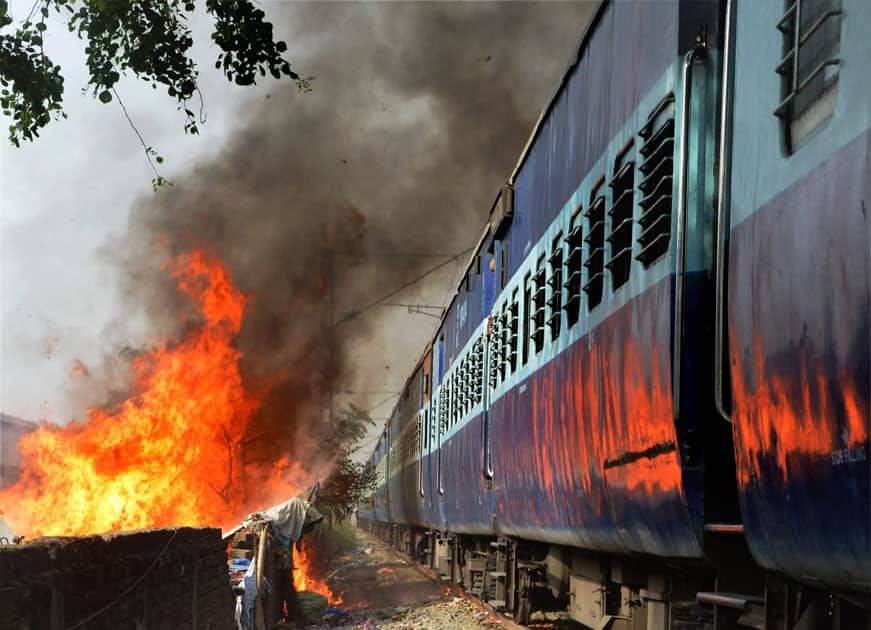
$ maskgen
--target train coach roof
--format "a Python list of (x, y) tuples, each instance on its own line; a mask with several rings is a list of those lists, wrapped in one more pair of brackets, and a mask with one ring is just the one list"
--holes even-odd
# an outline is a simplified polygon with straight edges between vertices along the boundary
[[(586, 23), (580, 25), (582, 32), (578, 43), (558, 86), (546, 103), (534, 125), (529, 137), (513, 170), (508, 180), (509, 184), (513, 185), (516, 177), (526, 160), (539, 134), (544, 123), (567, 83), (575, 68), (581, 59), (591, 33), (601, 14), (602, 10), (609, 0), (599, 0), (595, 2), (589, 2), (589, 12)], [(472, 266), (476, 256), (480, 254), (482, 246), (486, 243), (490, 233), (489, 219), (485, 224), (481, 236), (472, 251), (465, 267), (466, 273)], [(449, 312), (459, 293), (457, 289), (446, 307), (440, 319), (437, 329), (441, 329)], [(501, 191), (496, 196), (490, 209), (491, 215), (499, 201)], [(420, 357), (426, 356), (426, 348)], [(459, 289), (462, 279), (456, 288)], [(429, 341), (427, 346), (432, 345)]]

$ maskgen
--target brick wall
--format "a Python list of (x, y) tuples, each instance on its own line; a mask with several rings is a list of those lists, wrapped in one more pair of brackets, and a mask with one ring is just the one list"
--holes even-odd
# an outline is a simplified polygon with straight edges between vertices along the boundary
[[(226, 552), (219, 529), (178, 528), (134, 531), (101, 536), (45, 538), (23, 545), (0, 546), (0, 627), (11, 630), (115, 630), (119, 629), (178, 630), (228, 630), (233, 628), (233, 600), (228, 580)], [(88, 621), (89, 616), (102, 610), (99, 615)]]

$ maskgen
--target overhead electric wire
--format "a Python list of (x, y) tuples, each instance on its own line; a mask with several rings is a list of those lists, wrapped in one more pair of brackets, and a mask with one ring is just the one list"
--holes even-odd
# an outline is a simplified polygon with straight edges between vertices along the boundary
[(438, 264), (428, 269), (408, 282), (404, 283), (395, 289), (358, 309), (352, 311), (334, 323), (332, 327), (334, 328), (355, 318), (363, 313), (387, 300), (403, 290), (415, 284), (424, 278), (453, 262), (458, 260), (463, 256), (467, 254), (475, 248), (470, 247), (453, 256), (449, 259)]
[(386, 398), (375, 405), (366, 410), (365, 412), (367, 415), (379, 407), (388, 402), (394, 398), (398, 397), (400, 393), (397, 392)]

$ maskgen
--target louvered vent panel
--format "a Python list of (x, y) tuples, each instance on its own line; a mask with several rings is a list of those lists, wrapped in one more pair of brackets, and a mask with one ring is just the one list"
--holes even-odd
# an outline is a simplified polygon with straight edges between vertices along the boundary
[(546, 284), (544, 263), (541, 259), (538, 264), (537, 270), (534, 276), (533, 311), (531, 320), (532, 330), (531, 336), (535, 346), (535, 351), (538, 352), (543, 348), (544, 340), (544, 331), (546, 315)]
[(560, 335), (562, 316), (563, 262), (562, 236), (560, 235), (555, 239), (552, 252), (548, 262), (551, 270), (551, 275), (548, 280), (548, 284), (550, 288), (550, 297), (547, 302), (549, 309), (549, 315), (547, 323), (550, 329), (552, 341)]
[(632, 145), (625, 149), (620, 163), (615, 167), (616, 171), (609, 185), (612, 190), (613, 203), (608, 213), (611, 218), (611, 229), (607, 239), (609, 243), (610, 256), (607, 265), (611, 273), (612, 283), (612, 288), (617, 289), (628, 281), (630, 272), (632, 256), (632, 231), (634, 204), (634, 186), (635, 164), (631, 157)]
[(605, 196), (598, 195), (592, 202), (585, 215), (588, 221), (588, 233), (584, 241), (587, 245), (587, 254), (584, 266), (587, 270), (587, 283), (582, 287), (587, 296), (588, 309), (592, 309), (601, 302), (603, 294), (604, 263), (605, 223)]
[(562, 308), (566, 311), (568, 327), (572, 326), (578, 321), (581, 292), (583, 241), (583, 230), (579, 218), (580, 209), (577, 216), (573, 217), (571, 230), (566, 236), (567, 254), (564, 262), (566, 277), (564, 284), (566, 291), (566, 301)]
[(639, 133), (644, 142), (640, 150), (643, 161), (639, 167), (642, 177), (639, 187), (642, 193), (640, 223), (641, 233), (637, 240), (641, 249), (636, 258), (643, 263), (646, 268), (661, 257), (668, 251), (671, 232), (672, 194), (674, 163), (674, 96), (670, 94), (660, 102), (650, 115), (646, 124)]

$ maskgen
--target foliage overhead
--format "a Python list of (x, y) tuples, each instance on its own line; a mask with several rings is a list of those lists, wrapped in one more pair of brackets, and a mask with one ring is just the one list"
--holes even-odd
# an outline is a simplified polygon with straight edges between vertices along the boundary
[[(205, 118), (196, 116), (189, 102), (198, 95), (198, 67), (189, 55), (193, 41), (187, 18), (196, 8), (196, 0), (36, 0), (26, 18), (17, 24), (10, 15), (8, 0), (0, 0), (0, 105), (4, 114), (12, 119), (8, 139), (17, 147), (22, 140), (32, 141), (54, 118), (65, 117), (62, 105), (64, 82), (60, 67), (45, 54), (43, 45), (48, 26), (46, 21), (53, 9), (84, 44), (89, 79), (86, 91), (105, 105), (118, 97), (115, 87), (121, 77), (130, 74), (151, 84), (153, 88), (163, 87), (184, 114), (184, 130), (196, 135)], [(308, 79), (301, 78), (281, 55), (287, 50), (286, 42), (274, 40), (272, 24), (264, 20), (266, 14), (249, 0), (204, 0), (205, 9), (215, 20), (212, 39), (220, 50), (215, 64), (229, 80), (243, 86), (255, 84), (257, 76), (290, 77), (302, 91), (309, 89)], [(162, 161), (142, 140), (150, 164), (152, 156)]]

